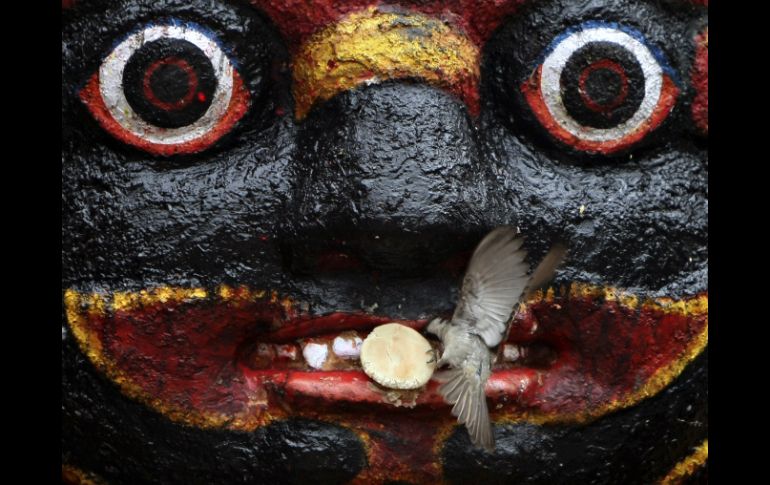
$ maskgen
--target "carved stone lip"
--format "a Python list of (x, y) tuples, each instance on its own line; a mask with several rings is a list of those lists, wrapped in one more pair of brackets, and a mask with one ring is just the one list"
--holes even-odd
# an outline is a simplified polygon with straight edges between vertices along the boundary
[[(407, 321), (360, 313), (338, 313), (317, 316), (302, 314), (292, 300), (275, 292), (222, 286), (216, 289), (162, 287), (136, 292), (90, 293), (67, 290), (65, 296), (67, 320), (81, 348), (95, 366), (117, 384), (125, 395), (143, 402), (173, 420), (196, 426), (249, 430), (289, 415), (355, 412), (355, 410), (409, 408), (398, 412), (421, 412), (447, 407), (438, 392), (435, 377), (421, 390), (397, 391), (380, 388), (364, 374), (354, 354), (355, 342), (378, 324), (394, 321), (421, 330), (427, 320)], [(708, 339), (708, 297), (705, 293), (678, 300), (664, 298), (642, 301), (636, 296), (610, 288), (573, 284), (569, 288), (549, 289), (522, 305), (505, 344), (500, 346), (493, 374), (485, 387), (493, 420), (500, 422), (583, 422), (631, 405), (662, 390), (706, 347)], [(346, 351), (335, 350), (335, 340), (344, 339)]]

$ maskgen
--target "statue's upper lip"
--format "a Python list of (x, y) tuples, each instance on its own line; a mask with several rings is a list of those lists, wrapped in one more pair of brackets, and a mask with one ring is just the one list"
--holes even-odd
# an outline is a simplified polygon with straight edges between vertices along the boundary
[[(272, 292), (223, 287), (210, 291), (199, 288), (164, 287), (141, 292), (85, 293), (68, 290), (65, 295), (68, 322), (86, 355), (128, 395), (142, 401), (175, 420), (201, 426), (224, 426), (236, 429), (252, 429), (279, 416), (326, 409), (335, 413), (352, 405), (433, 408), (445, 406), (433, 380), (422, 391), (395, 392), (379, 388), (362, 372), (355, 358), (310, 366), (300, 355), (308, 342), (327, 347), (338, 334), (364, 336), (371, 328), (394, 319), (361, 313), (338, 313), (319, 316), (303, 315), (290, 300)], [(636, 297), (610, 289), (573, 284), (571, 288), (539, 295), (525, 304), (515, 319), (506, 346), (501, 346), (495, 369), (486, 387), (493, 419), (525, 419), (536, 422), (586, 420), (632, 404), (663, 389), (707, 345), (708, 299), (706, 293), (681, 300), (662, 299), (639, 301)], [(531, 357), (512, 362), (512, 355), (523, 351), (533, 350)], [(421, 329), (425, 320), (400, 320), (403, 324)]]

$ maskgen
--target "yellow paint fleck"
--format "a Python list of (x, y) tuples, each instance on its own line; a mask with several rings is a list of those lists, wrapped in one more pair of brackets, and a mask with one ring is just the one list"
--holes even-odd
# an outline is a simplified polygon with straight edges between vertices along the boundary
[(430, 84), (442, 87), (473, 84), (479, 76), (479, 51), (472, 41), (440, 20), (416, 13), (407, 14), (381, 11), (373, 6), (346, 17), (316, 34), (303, 45), (293, 61), (293, 91), (298, 119), (303, 119), (315, 102), (327, 100), (339, 93), (353, 88), (362, 83), (380, 82), (390, 79), (419, 78)]
[(138, 304), (140, 295), (136, 293), (126, 292), (116, 292), (113, 296), (112, 306), (114, 311), (129, 310), (135, 308)]
[(255, 301), (264, 297), (266, 293), (264, 290), (253, 290), (244, 285), (234, 288), (226, 285), (222, 285), (217, 289), (217, 293), (222, 300), (231, 303), (243, 303)]
[(218, 289), (218, 293), (221, 299), (226, 301), (231, 299), (233, 295), (233, 289), (226, 285), (221, 285)]
[(112, 300), (112, 309), (115, 311), (129, 311), (141, 307), (161, 303), (177, 303), (199, 299), (205, 299), (208, 295), (206, 290), (202, 288), (188, 288), (165, 286), (161, 286), (148, 290), (142, 290), (138, 292), (114, 292)]
[(86, 298), (85, 303), (88, 308), (89, 313), (93, 315), (100, 315), (104, 313), (106, 306), (106, 302), (104, 296), (97, 293), (95, 293)]
[(581, 204), (579, 208), (579, 215), (582, 216), (583, 216), (586, 208), (585, 205)]
[(612, 301), (620, 303), (621, 305), (630, 309), (637, 309), (639, 301), (637, 296), (614, 288), (604, 288), (604, 299), (607, 301)]
[[(87, 320), (81, 313), (82, 307), (87, 304), (89, 298), (81, 295), (75, 291), (67, 289), (64, 296), (65, 312), (70, 328), (83, 353), (88, 356), (90, 360), (96, 364), (101, 360), (102, 352), (101, 342), (93, 328), (86, 325)], [(91, 314), (90, 309), (86, 306), (86, 314)]]
[(68, 464), (62, 464), (62, 482), (67, 484), (80, 485), (106, 485), (106, 482), (99, 476), (92, 472), (87, 472)]
[(678, 464), (660, 481), (660, 485), (673, 485), (681, 483), (688, 477), (705, 464), (708, 458), (708, 439), (706, 439), (694, 452)]
[(293, 302), (290, 297), (286, 297), (282, 299), (280, 303), (284, 310), (287, 314), (291, 314), (293, 309)]

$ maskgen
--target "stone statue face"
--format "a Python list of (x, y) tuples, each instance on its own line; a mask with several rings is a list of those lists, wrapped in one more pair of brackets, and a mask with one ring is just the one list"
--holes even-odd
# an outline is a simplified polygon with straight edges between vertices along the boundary
[[(239, 2), (155, 0), (75, 1), (63, 7), (62, 166), (63, 204), (62, 449), (65, 480), (96, 476), (110, 483), (372, 482), (649, 483), (665, 478), (704, 479), (708, 442), (707, 131), (708, 9), (705, 1), (405, 1), (257, 0)], [(368, 381), (355, 357), (358, 342), (376, 325), (395, 320), (419, 329), (430, 317), (451, 314), (469, 253), (486, 232), (502, 223), (520, 227), (533, 264), (559, 239), (571, 248), (552, 285), (520, 308), (486, 390), (498, 447), (492, 455), (475, 449), (431, 384), (419, 391), (389, 392)]]

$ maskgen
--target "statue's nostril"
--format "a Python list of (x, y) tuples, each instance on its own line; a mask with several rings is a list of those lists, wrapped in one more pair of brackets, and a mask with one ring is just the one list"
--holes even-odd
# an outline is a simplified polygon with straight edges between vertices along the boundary
[(391, 273), (409, 275), (428, 274), (443, 270), (442, 263), (472, 247), (474, 239), (465, 235), (450, 234), (435, 229), (432, 231), (419, 234), (405, 234), (401, 233), (389, 234), (364, 233), (359, 236), (359, 253), (361, 258), (369, 268)]
[(282, 246), (285, 270), (297, 275), (340, 274), (385, 274), (401, 277), (444, 274), (451, 277), (460, 275), (466, 266), (471, 251), (478, 238), (477, 234), (461, 234), (449, 232), (449, 227), (442, 230), (434, 228), (422, 233), (407, 233), (382, 230), (344, 231), (344, 236), (334, 236), (324, 233), (307, 232), (293, 238), (292, 243)]

